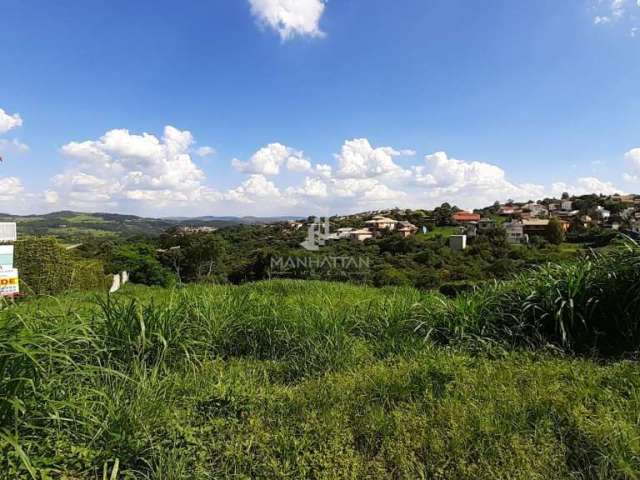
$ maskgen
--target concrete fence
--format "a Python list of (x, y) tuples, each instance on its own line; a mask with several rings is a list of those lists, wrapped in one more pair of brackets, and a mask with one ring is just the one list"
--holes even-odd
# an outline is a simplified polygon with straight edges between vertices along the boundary
[(112, 284), (109, 290), (109, 293), (114, 293), (118, 291), (121, 287), (129, 281), (129, 276), (127, 271), (124, 271), (119, 274), (114, 274)]

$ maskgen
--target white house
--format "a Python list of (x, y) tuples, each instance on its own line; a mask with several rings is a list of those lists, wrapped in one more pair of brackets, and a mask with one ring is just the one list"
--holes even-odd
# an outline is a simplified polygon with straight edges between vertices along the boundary
[(414, 234), (418, 231), (418, 228), (413, 224), (407, 221), (400, 221), (396, 229), (403, 237), (407, 237)]
[(563, 200), (561, 203), (561, 209), (564, 211), (571, 211), (572, 209), (573, 204), (572, 201), (568, 200)]
[(341, 228), (337, 229), (337, 234), (338, 238), (350, 238), (350, 234), (355, 230), (354, 228), (350, 228), (344, 227), (346, 228)]
[(504, 229), (505, 227), (508, 242), (514, 244), (528, 243), (528, 236), (524, 232), (524, 224), (521, 222), (514, 222), (516, 221), (504, 224)]
[(366, 221), (365, 224), (369, 227), (377, 231), (388, 229), (386, 230), (394, 230), (399, 222), (395, 220), (383, 216), (374, 216), (372, 220)]
[(548, 211), (546, 207), (543, 205), (536, 203), (528, 203), (523, 206), (523, 210), (528, 210), (531, 214), (531, 215), (535, 217), (548, 215)]
[(367, 239), (370, 239), (374, 237), (374, 232), (373, 232), (369, 229), (360, 229), (356, 230), (352, 230), (349, 234), (349, 238), (356, 241), (363, 241)]

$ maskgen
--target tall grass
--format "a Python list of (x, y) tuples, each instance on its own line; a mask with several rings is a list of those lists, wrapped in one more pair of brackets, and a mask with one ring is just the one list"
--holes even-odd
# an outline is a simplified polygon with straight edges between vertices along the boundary
[[(640, 474), (640, 371), (635, 363), (618, 359), (606, 365), (593, 363), (584, 354), (613, 355), (637, 352), (639, 344), (639, 247), (629, 244), (601, 254), (591, 254), (575, 264), (545, 267), (454, 299), (406, 288), (379, 289), (321, 282), (281, 281), (232, 286), (193, 286), (172, 290), (128, 286), (115, 297), (70, 296), (40, 299), (0, 310), (0, 478), (133, 479), (228, 478), (637, 478)], [(538, 348), (550, 345), (582, 357), (556, 356)]]
[(512, 347), (526, 345), (532, 348), (548, 345), (570, 352), (583, 354), (618, 355), (637, 351), (640, 346), (640, 247), (631, 241), (603, 252), (590, 252), (574, 263), (546, 265), (520, 274), (510, 281), (493, 283), (473, 292), (461, 295), (450, 301), (442, 301), (425, 305), (421, 313), (421, 321), (417, 328), (424, 336), (442, 341), (471, 338), (483, 341), (496, 342)]

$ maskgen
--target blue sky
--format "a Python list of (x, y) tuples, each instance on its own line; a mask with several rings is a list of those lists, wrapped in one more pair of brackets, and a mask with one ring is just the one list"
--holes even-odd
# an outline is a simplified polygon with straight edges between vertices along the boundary
[(200, 214), (303, 214), (349, 212), (386, 207), (431, 207), (446, 200), (468, 208), (511, 198), (527, 200), (563, 192), (640, 192), (640, 0), (538, 0), (534, 2), (449, 0), (196, 0), (181, 2), (162, 0), (60, 1), (2, 0), (3, 38), (0, 53), (0, 171), (0, 210), (24, 213), (66, 209), (136, 213), (148, 215)]

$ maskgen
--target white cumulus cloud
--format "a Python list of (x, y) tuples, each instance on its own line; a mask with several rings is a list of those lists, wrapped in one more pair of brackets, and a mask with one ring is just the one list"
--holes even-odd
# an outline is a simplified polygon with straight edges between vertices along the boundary
[(305, 157), (303, 152), (294, 149), (278, 143), (272, 143), (256, 151), (247, 162), (243, 162), (237, 159), (232, 160), (232, 166), (239, 171), (245, 173), (257, 174), (271, 176), (280, 174), (280, 169), (284, 164), (289, 170), (296, 171), (307, 171), (311, 169), (311, 164)]
[(253, 174), (239, 186), (234, 189), (228, 191), (224, 196), (226, 200), (234, 201), (244, 203), (253, 203), (259, 201), (263, 201), (267, 199), (276, 200), (282, 199), (282, 195), (280, 191), (273, 182), (267, 179), (264, 175), (258, 174)]
[(0, 107), (0, 133), (5, 133), (14, 128), (20, 127), (23, 123), (22, 119), (18, 113), (12, 114), (7, 113)]
[(604, 181), (594, 177), (582, 177), (577, 179), (575, 184), (569, 184), (562, 182), (553, 183), (551, 189), (551, 194), (558, 197), (564, 192), (567, 192), (573, 195), (582, 195), (594, 193), (597, 194), (612, 195), (617, 193), (621, 194), (625, 192), (611, 183), (613, 182)]
[(320, 28), (319, 24), (325, 9), (325, 2), (322, 0), (249, 0), (251, 11), (252, 13), (260, 23), (269, 27), (276, 31), (280, 36), (282, 40), (288, 40), (295, 36), (321, 37), (325, 35)]
[(309, 178), (308, 176), (300, 187), (289, 187), (287, 190), (287, 194), (293, 196), (299, 195), (305, 197), (309, 197), (326, 198), (329, 194), (329, 189), (327, 184), (323, 181), (317, 178)]
[(503, 200), (508, 198), (519, 199), (539, 198), (543, 196), (544, 186), (526, 183), (518, 184), (508, 180), (503, 169), (490, 163), (475, 161), (466, 161), (449, 157), (447, 153), (441, 151), (425, 156), (425, 166), (417, 166), (412, 168), (414, 175), (413, 179), (416, 185), (424, 188), (424, 197), (442, 200), (457, 198), (461, 200), (464, 206), (479, 206), (479, 204), (489, 204), (496, 200)]
[(20, 179), (16, 177), (0, 177), (0, 201), (9, 201), (13, 200), (20, 194), (25, 190)]
[(337, 176), (343, 178), (372, 178), (386, 175), (396, 177), (410, 176), (410, 172), (405, 170), (393, 161), (394, 157), (403, 155), (403, 153), (391, 147), (380, 147), (374, 148), (366, 138), (360, 138), (346, 141), (343, 145), (340, 154), (335, 155), (338, 162)]
[(189, 151), (194, 141), (190, 132), (179, 130), (171, 126), (166, 126), (161, 139), (149, 133), (133, 134), (125, 129), (117, 129), (106, 132), (100, 139), (68, 143), (60, 150), (71, 162), (71, 166), (64, 172), (54, 177), (53, 182), (58, 194), (68, 198), (72, 206), (88, 206), (98, 204), (116, 205), (126, 200), (148, 202), (157, 208), (168, 203), (194, 202), (214, 194), (203, 185), (204, 174), (191, 159)]

